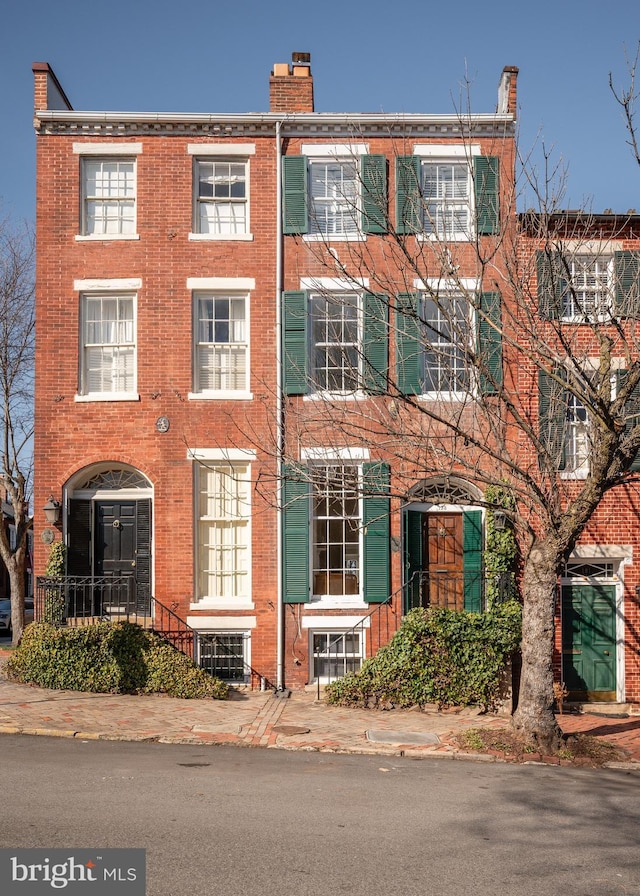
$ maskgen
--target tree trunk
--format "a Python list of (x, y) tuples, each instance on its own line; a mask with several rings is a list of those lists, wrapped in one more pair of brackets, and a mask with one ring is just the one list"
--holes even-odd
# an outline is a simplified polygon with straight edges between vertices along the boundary
[(19, 551), (10, 557), (7, 567), (10, 583), (11, 605), (12, 635), (12, 644), (17, 645), (22, 635), (24, 623), (25, 579), (23, 555), (23, 551)]
[(554, 752), (561, 744), (561, 732), (554, 715), (553, 666), (555, 609), (557, 597), (557, 551), (552, 541), (548, 539), (534, 546), (525, 563), (523, 580), (522, 669), (518, 706), (513, 718), (513, 724), (526, 741), (546, 752)]

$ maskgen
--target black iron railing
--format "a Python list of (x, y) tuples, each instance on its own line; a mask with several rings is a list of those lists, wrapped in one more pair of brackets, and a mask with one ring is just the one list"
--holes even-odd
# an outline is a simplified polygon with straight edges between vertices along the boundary
[(466, 572), (457, 574), (420, 571), (414, 574), (409, 582), (405, 583), (405, 613), (417, 607), (441, 607), (447, 609), (460, 611), (464, 610), (482, 612), (493, 606), (501, 604), (510, 599), (515, 599), (517, 594), (516, 580), (514, 573), (506, 572), (489, 578), (478, 572)]
[(127, 621), (136, 623), (152, 631), (211, 674), (230, 682), (245, 683), (264, 689), (274, 688), (274, 684), (246, 662), (244, 652), (244, 636), (240, 633), (209, 633), (196, 630), (173, 610), (153, 597), (141, 593), (133, 576), (113, 577), (86, 576), (80, 577), (70, 576), (58, 580), (39, 576), (36, 581), (35, 620), (68, 627), (94, 625), (107, 621)]

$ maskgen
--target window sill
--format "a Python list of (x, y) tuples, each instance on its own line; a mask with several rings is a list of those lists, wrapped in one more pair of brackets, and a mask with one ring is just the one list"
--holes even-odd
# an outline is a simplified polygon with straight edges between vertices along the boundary
[(248, 401), (253, 400), (253, 393), (246, 391), (235, 391), (229, 390), (221, 391), (217, 392), (210, 392), (188, 393), (187, 398), (192, 401), (196, 401), (201, 400), (205, 401), (220, 400), (227, 401), (231, 400), (244, 401)]
[(440, 244), (449, 243), (468, 243), (472, 242), (477, 238), (476, 234), (472, 232), (468, 234), (456, 234), (448, 236), (444, 234), (436, 234), (434, 233), (428, 234), (418, 231), (415, 235), (417, 240), (421, 242), (440, 243)]
[(117, 393), (95, 393), (83, 395), (84, 394), (76, 394), (74, 397), (74, 401), (79, 403), (90, 402), (102, 402), (125, 401), (140, 401), (140, 395), (137, 393)]
[(470, 391), (466, 393), (458, 392), (430, 392), (418, 394), (416, 397), (418, 401), (443, 402), (463, 402), (473, 398)]
[(255, 609), (254, 603), (249, 599), (245, 598), (231, 599), (213, 598), (204, 598), (199, 601), (191, 602), (189, 606), (190, 611), (222, 610), (227, 611), (242, 611)]
[(240, 234), (203, 234), (190, 232), (188, 236), (189, 241), (205, 242), (230, 241), (253, 241), (254, 237), (252, 233)]
[(588, 476), (588, 470), (578, 470), (576, 471), (559, 471), (559, 476), (561, 480), (566, 481), (581, 481), (585, 480)]
[(140, 240), (140, 235), (136, 233), (137, 234), (101, 234), (79, 235), (75, 235), (75, 241), (82, 242), (97, 242), (130, 241)]
[(369, 604), (363, 600), (360, 595), (312, 595), (308, 607), (321, 610), (330, 609), (357, 609), (366, 610), (369, 608)]
[(316, 234), (303, 234), (302, 237), (303, 241), (310, 242), (322, 242), (330, 244), (336, 242), (366, 242), (367, 235), (363, 233), (359, 233), (357, 234), (349, 235), (345, 234), (341, 235), (334, 234), (330, 235)]
[(325, 392), (319, 391), (302, 397), (304, 401), (325, 401), (329, 402), (338, 401), (351, 401), (364, 400), (369, 396), (364, 391), (348, 392)]

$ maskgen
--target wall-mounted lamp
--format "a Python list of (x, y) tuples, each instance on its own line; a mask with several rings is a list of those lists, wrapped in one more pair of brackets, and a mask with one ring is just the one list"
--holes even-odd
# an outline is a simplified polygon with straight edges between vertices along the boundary
[(493, 510), (493, 521), (494, 527), (496, 531), (504, 531), (506, 527), (506, 512), (499, 510)]
[(54, 524), (58, 522), (61, 506), (60, 502), (54, 499), (53, 495), (50, 495), (43, 509), (47, 523)]

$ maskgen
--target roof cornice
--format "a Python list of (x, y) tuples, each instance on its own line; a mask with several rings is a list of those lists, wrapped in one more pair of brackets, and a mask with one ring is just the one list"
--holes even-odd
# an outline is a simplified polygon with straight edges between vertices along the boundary
[(277, 123), (291, 136), (314, 133), (323, 134), (356, 134), (360, 133), (425, 134), (463, 137), (468, 135), (497, 134), (508, 137), (515, 133), (515, 118), (509, 114), (487, 114), (467, 116), (449, 115), (428, 115), (417, 113), (291, 113), (286, 115), (275, 113), (209, 114), (191, 113), (81, 112), (61, 110), (43, 110), (37, 112), (34, 124), (39, 133), (50, 134), (71, 133), (75, 134), (98, 135), (105, 133), (122, 136), (142, 134), (226, 134), (230, 136), (249, 132), (266, 134), (274, 131)]

